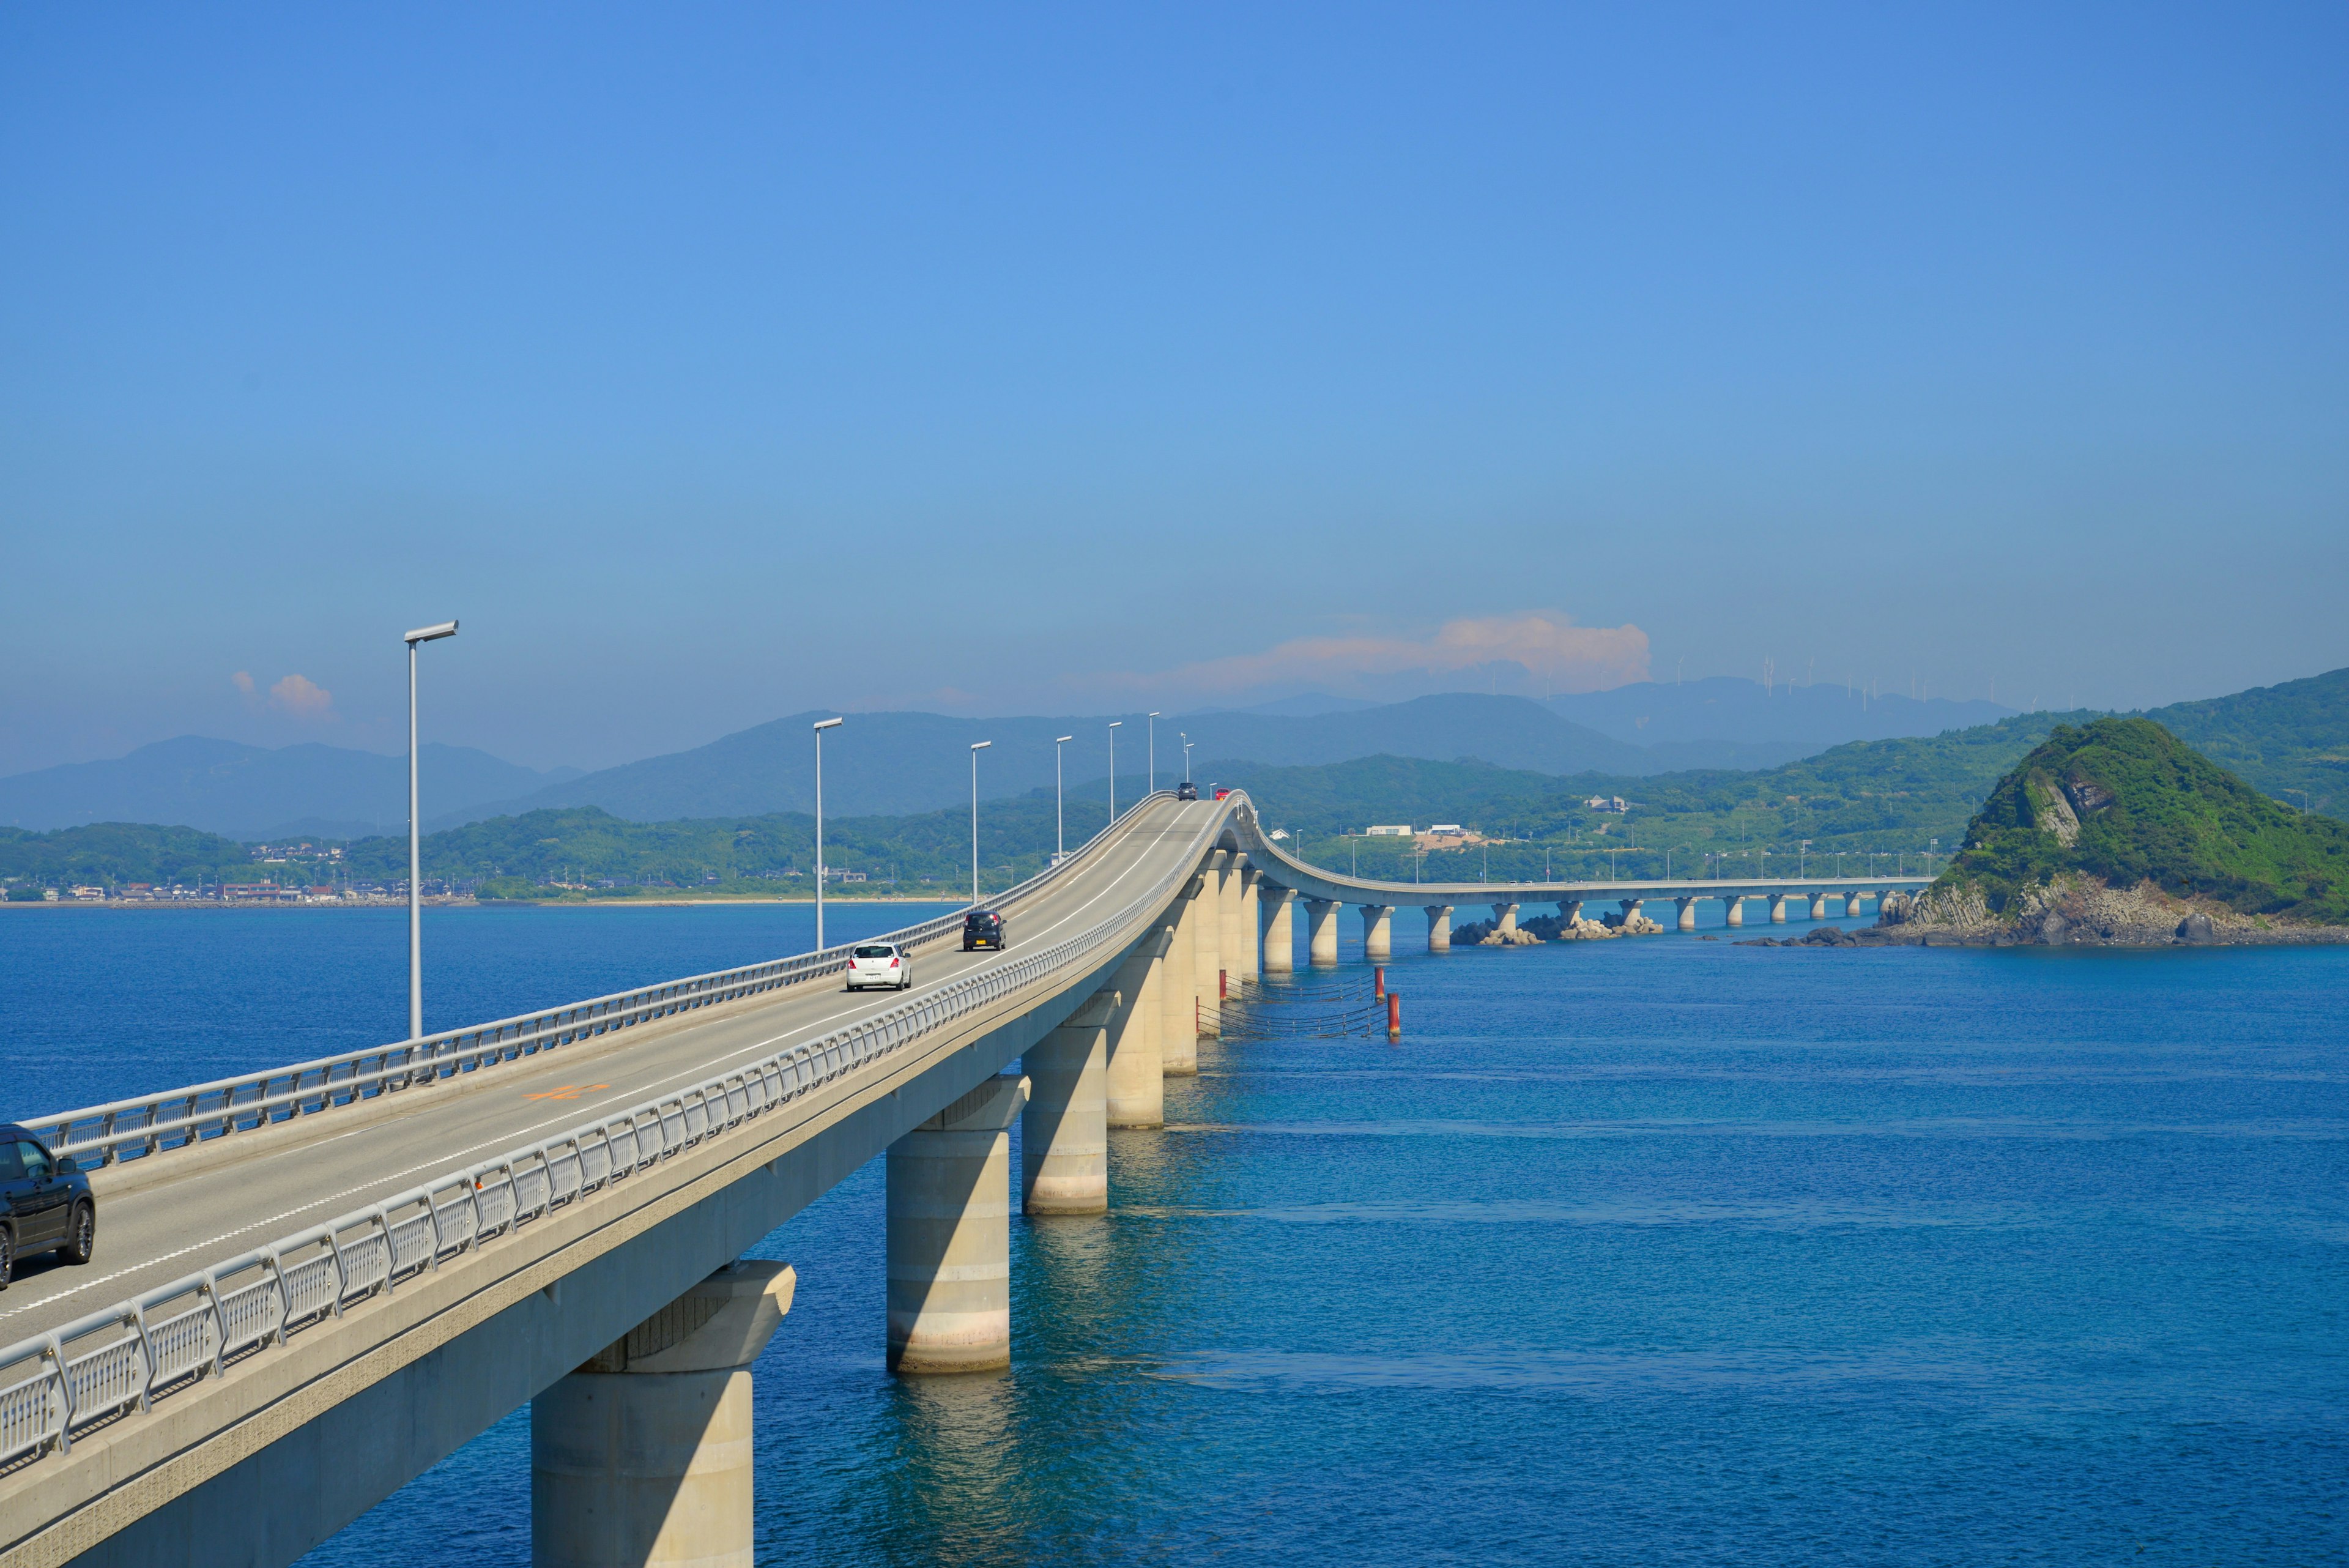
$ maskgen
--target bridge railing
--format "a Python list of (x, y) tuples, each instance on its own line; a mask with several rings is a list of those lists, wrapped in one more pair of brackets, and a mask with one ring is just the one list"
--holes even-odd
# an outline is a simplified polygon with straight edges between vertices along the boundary
[[(817, 951), (681, 979), (423, 1037), (23, 1121), (57, 1154), (110, 1165), (438, 1081), (677, 1013), (844, 972), (852, 942)], [(1106, 830), (1073, 855), (1009, 889), (996, 901), (1007, 905), (1024, 899), (1105, 847)], [(875, 938), (917, 948), (947, 938), (962, 929), (959, 911)]]
[(69, 1451), (76, 1434), (172, 1395), (242, 1359), (284, 1346), (292, 1337), (461, 1256), (825, 1086), (1075, 963), (1092, 963), (1123, 944), (1131, 928), (1165, 904), (1195, 869), (1195, 857), (1180, 859), (1144, 893), (1080, 935), (988, 967), (860, 1022), (688, 1088), (439, 1178), (0, 1351), (0, 1466)]

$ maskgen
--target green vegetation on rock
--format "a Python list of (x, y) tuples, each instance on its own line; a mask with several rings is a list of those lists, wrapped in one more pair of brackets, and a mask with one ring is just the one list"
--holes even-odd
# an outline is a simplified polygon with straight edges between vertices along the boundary
[(246, 846), (235, 840), (186, 827), (115, 823), (102, 823), (44, 832), (0, 827), (0, 879), (24, 887), (60, 887), (85, 883), (112, 887), (129, 882), (160, 884), (261, 880)]
[(2061, 724), (1995, 784), (1968, 827), (1963, 848), (1936, 886), (1935, 893), (1979, 890), (1992, 913), (2008, 911), (2026, 890), (2068, 874), (2086, 875), (2117, 888), (2149, 882), (2175, 897), (2209, 899), (2240, 912), (2331, 923), (2349, 920), (2349, 825), (2282, 805), (2194, 750), (2163, 726), (2147, 719), (2106, 718), (2083, 725)]

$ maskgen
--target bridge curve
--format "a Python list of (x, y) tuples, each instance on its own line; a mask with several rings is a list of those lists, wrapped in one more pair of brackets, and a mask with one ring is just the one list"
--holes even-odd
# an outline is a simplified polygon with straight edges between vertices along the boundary
[[(1009, 951), (960, 954), (957, 915), (903, 932), (933, 978), (905, 997), (848, 996), (833, 987), (844, 949), (700, 977), (436, 1036), (32, 1121), (61, 1150), (92, 1161), (106, 1222), (97, 1266), (28, 1270), (1, 1299), (0, 1568), (25, 1563), (288, 1563), (515, 1407), (588, 1378), (676, 1366), (721, 1324), (738, 1324), (709, 1376), (742, 1378), (788, 1302), (788, 1281), (753, 1286), (728, 1271), (760, 1238), (879, 1153), (890, 1156), (891, 1363), (909, 1372), (987, 1365), (1008, 1349), (1005, 1178), (1009, 1119), (1025, 1123), (1023, 1195), (1031, 1212), (1102, 1209), (1106, 1127), (1159, 1125), (1163, 1075), (1187, 1071), (1224, 983), (1288, 965), (1294, 937), (1276, 916), (1292, 897), (1368, 908), (1723, 894), (1723, 883), (1392, 884), (1337, 875), (1293, 858), (1267, 838), (1246, 795), (1186, 804), (1164, 792), (1139, 803), (1078, 853), (1006, 897)], [(1782, 896), (1812, 885), (1798, 878), (1736, 885)], [(650, 1350), (658, 1323), (683, 1336)]]

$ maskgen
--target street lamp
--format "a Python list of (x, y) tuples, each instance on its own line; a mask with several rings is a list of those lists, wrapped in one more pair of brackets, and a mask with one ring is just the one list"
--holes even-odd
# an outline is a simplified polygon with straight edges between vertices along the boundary
[(1055, 739), (1056, 788), (1056, 844), (1055, 865), (1065, 856), (1063, 775), (1061, 745), (1074, 739), (1073, 735), (1063, 735)]
[(990, 741), (970, 743), (971, 781), (972, 904), (975, 908), (980, 903), (979, 878), (978, 833), (978, 752), (992, 745)]
[(1191, 774), (1190, 753), (1194, 743), (1187, 742), (1187, 733), (1177, 732), (1183, 740), (1183, 747), (1185, 764), (1184, 783), (1191, 783)]
[(1154, 719), (1162, 714), (1156, 710), (1146, 714), (1146, 728), (1148, 763), (1148, 778), (1150, 792), (1154, 794)]
[(1123, 721), (1109, 723), (1110, 775), (1109, 813), (1110, 823), (1113, 825), (1116, 816), (1115, 805), (1115, 786), (1116, 779), (1114, 748), (1114, 730), (1122, 726)]
[(845, 722), (840, 716), (813, 723), (815, 755), (815, 950), (821, 952), (825, 948), (823, 899), (824, 887), (822, 765), (823, 732)]
[(404, 637), (409, 655), (409, 838), (410, 857), (409, 903), (409, 1040), (419, 1040), (423, 1034), (420, 949), (420, 834), (419, 817), (418, 726), (417, 714), (417, 649), (422, 643), (454, 636), (459, 623), (453, 620), (409, 631)]

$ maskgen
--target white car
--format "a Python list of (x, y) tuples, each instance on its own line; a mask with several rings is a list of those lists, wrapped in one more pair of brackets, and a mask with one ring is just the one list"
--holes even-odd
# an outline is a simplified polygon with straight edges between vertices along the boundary
[(903, 990), (913, 984), (910, 958), (895, 944), (875, 942), (858, 945), (852, 950), (846, 989), (853, 992), (878, 987)]

